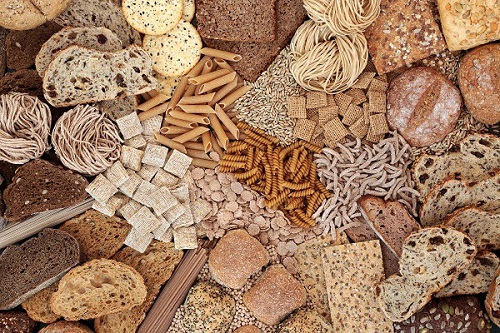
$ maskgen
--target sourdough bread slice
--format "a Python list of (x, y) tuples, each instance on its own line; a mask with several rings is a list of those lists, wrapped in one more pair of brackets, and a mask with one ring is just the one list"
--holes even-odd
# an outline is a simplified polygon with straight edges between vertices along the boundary
[(469, 265), (462, 271), (447, 285), (436, 294), (436, 297), (446, 297), (460, 295), (472, 295), (476, 294), (487, 293), (490, 283), (492, 280), (496, 271), (499, 268), (500, 260), (494, 253), (488, 252), (479, 253)]
[(468, 179), (461, 180), (450, 177), (432, 188), (432, 189), (425, 198), (420, 208), (420, 221), (423, 226), (430, 226), (443, 223), (447, 215), (451, 213), (458, 208), (473, 205), (486, 211), (495, 212), (500, 213), (500, 170), (489, 172), (482, 177), (476, 180)]
[(116, 34), (110, 30), (104, 27), (82, 27), (78, 28), (66, 27), (51, 36), (41, 47), (35, 59), (36, 69), (41, 78), (43, 77), (47, 68), (58, 52), (72, 45), (77, 45), (101, 51), (116, 51), (122, 49), (122, 43)]
[(460, 209), (456, 210), (447, 217), (443, 225), (454, 228), (463, 232), (473, 239), (479, 251), (491, 251), (500, 249), (500, 213), (491, 213), (475, 207), (465, 207)]
[(120, 7), (114, 0), (72, 0), (68, 8), (55, 19), (55, 22), (62, 26), (79, 27), (104, 27), (116, 33), (122, 42), (123, 47), (133, 44), (141, 45), (141, 38), (139, 33), (130, 26), (126, 20)]
[(420, 198), (424, 198), (434, 186), (450, 176), (455, 176), (455, 178), (472, 179), (482, 176), (483, 174), (492, 170), (500, 168), (500, 138), (492, 134), (478, 133), (473, 133), (464, 138), (459, 144), (456, 150), (440, 156), (427, 154), (421, 154), (413, 164), (412, 169), (412, 176), (416, 184), (417, 189), (421, 194)]
[(500, 269), (498, 269), (495, 274), (494, 278), (493, 278), (489, 287), (489, 290), (486, 296), (485, 305), (488, 314), (490, 318), (495, 325), (500, 326)]
[(2, 288), (0, 292), (0, 310), (12, 309), (39, 291), (47, 287), (55, 282), (71, 268), (79, 263), (80, 259), (80, 250), (79, 245), (75, 238), (63, 231), (55, 229), (45, 229), (35, 237), (29, 239), (21, 244), (8, 247), (0, 256), (0, 281), (2, 281)]
[(53, 293), (57, 291), (58, 283), (53, 283), (53, 284), (42, 290), (38, 292), (22, 303), (22, 307), (27, 313), (29, 317), (38, 322), (49, 324), (57, 321), (61, 317), (54, 313), (50, 307), (50, 299)]
[(71, 321), (91, 319), (108, 314), (128, 310), (144, 302), (147, 293), (142, 276), (135, 270), (129, 266), (118, 261), (106, 259), (94, 259), (72, 269), (60, 280), (57, 291), (52, 295), (50, 304), (53, 312)]
[(4, 191), (3, 196), (6, 207), (5, 217), (7, 221), (14, 222), (20, 221), (27, 218), (33, 214), (49, 210), (71, 206), (84, 200), (87, 196), (85, 189), (89, 182), (83, 177), (59, 166), (56, 166), (51, 163), (44, 160), (38, 159), (29, 162), (18, 168), (12, 182)]
[(144, 319), (147, 312), (153, 303), (161, 288), (168, 280), (183, 257), (183, 252), (175, 249), (173, 243), (167, 243), (154, 240), (148, 247), (143, 254), (129, 247), (126, 247), (114, 255), (112, 259), (125, 263), (138, 271), (143, 276), (147, 291), (146, 300), (141, 304), (129, 310), (107, 315), (97, 318), (94, 322), (94, 328), (97, 333), (112, 333), (116, 332), (129, 333), (135, 333), (137, 329)]
[(359, 208), (362, 215), (368, 224), (378, 236), (391, 250), (396, 256), (400, 257), (402, 249), (403, 241), (409, 234), (420, 229), (420, 225), (415, 220), (408, 212), (401, 203), (395, 201), (387, 202), (380, 198), (370, 195), (366, 195), (361, 197), (358, 201)]
[(155, 88), (157, 82), (152, 75), (152, 63), (150, 58), (142, 48), (132, 45), (126, 49), (116, 52), (103, 52), (89, 49), (79, 46), (71, 46), (58, 53), (47, 68), (43, 81), (44, 96), (49, 103), (58, 107), (97, 102), (146, 92)]

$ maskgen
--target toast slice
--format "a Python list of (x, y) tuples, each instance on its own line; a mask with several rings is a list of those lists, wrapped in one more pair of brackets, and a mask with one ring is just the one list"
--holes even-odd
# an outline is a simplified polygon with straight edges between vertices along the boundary
[(71, 106), (79, 104), (96, 102), (143, 93), (155, 89), (156, 81), (152, 75), (152, 61), (148, 54), (140, 47), (133, 45), (126, 49), (116, 52), (102, 52), (79, 46), (71, 46), (58, 53), (47, 68), (43, 81), (44, 96), (49, 103), (56, 107)]
[(443, 223), (447, 215), (451, 213), (458, 208), (473, 205), (486, 211), (500, 213), (500, 170), (496, 170), (489, 172), (482, 177), (476, 180), (470, 179), (459, 180), (452, 177), (445, 180), (432, 188), (425, 198), (420, 209), (420, 222), (422, 226), (430, 226)]
[(64, 168), (53, 164), (44, 160), (38, 159), (29, 162), (18, 168), (12, 182), (5, 190), (3, 194), (4, 202), (6, 206), (5, 217), (8, 222), (15, 222), (23, 220), (34, 214), (50, 210), (72, 206), (84, 200), (87, 196), (85, 189), (89, 182), (83, 177)]
[(2, 281), (2, 288), (0, 291), (0, 310), (6, 310), (14, 308), (39, 291), (47, 287), (55, 282), (69, 270), (80, 262), (80, 249), (77, 240), (66, 232), (55, 229), (45, 229), (36, 236), (19, 245), (7, 247), (4, 252), (0, 255), (0, 281)]
[(358, 201), (359, 208), (362, 215), (368, 224), (378, 236), (398, 258), (401, 256), (402, 247), (404, 239), (413, 232), (419, 230), (420, 226), (404, 207), (402, 204), (396, 201), (387, 202), (380, 198), (370, 195), (366, 195), (361, 197)]

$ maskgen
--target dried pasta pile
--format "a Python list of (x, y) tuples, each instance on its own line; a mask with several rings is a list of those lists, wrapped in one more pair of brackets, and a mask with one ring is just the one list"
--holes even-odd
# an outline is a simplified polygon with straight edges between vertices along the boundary
[(278, 138), (266, 135), (264, 131), (254, 128), (247, 124), (240, 122), (238, 126), (247, 136), (244, 141), (232, 144), (220, 162), (219, 167), (219, 172), (233, 172), (237, 180), (243, 181), (253, 189), (266, 195), (265, 205), (274, 209), (278, 208), (284, 211), (285, 215), (292, 223), (304, 227), (312, 227), (317, 223), (310, 217), (326, 198), (330, 198), (331, 194), (317, 178), (316, 167), (313, 161), (313, 153), (320, 153), (322, 149), (307, 142), (299, 141), (285, 148), (280, 147)]

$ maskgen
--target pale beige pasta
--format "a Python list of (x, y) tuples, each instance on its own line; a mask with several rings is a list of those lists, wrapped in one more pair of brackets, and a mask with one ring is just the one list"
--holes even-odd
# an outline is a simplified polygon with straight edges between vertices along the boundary
[(208, 105), (213, 107), (214, 105), (225, 97), (229, 94), (236, 88), (238, 83), (237, 78), (234, 79), (217, 91), (214, 97), (208, 104)]
[[(200, 85), (199, 93), (203, 94), (204, 93), (220, 87), (225, 85), (233, 81), (236, 77), (236, 72), (233, 72), (204, 83)], [(208, 100), (207, 103), (209, 102)]]
[(187, 152), (186, 148), (180, 143), (168, 138), (164, 136), (159, 133), (155, 133), (154, 136), (156, 141), (172, 149), (174, 149), (186, 154)]
[(158, 93), (156, 96), (152, 97), (143, 103), (137, 106), (137, 109), (141, 111), (146, 111), (156, 106), (165, 102), (170, 98), (164, 94)]
[(161, 93), (159, 92), (155, 89), (154, 89), (150, 91), (149, 90), (148, 95), (152, 98), (153, 98), (159, 94)]
[[(229, 70), (225, 69), (220, 69), (214, 71), (199, 75), (199, 76), (191, 78), (188, 79), (189, 83), (195, 85), (199, 85), (206, 82), (213, 80), (217, 78), (225, 75), (229, 73)], [(207, 62), (205, 65), (207, 65), (208, 61)]]
[(226, 134), (223, 128), (216, 115), (212, 114), (209, 115), (210, 123), (211, 127), (212, 127), (219, 142), (221, 147), (224, 149), (227, 149), (229, 144), (229, 139)]
[(189, 129), (172, 125), (170, 126), (165, 126), (160, 129), (160, 133), (164, 135), (172, 135), (181, 134), (185, 133), (191, 129)]
[(218, 163), (212, 160), (201, 159), (197, 158), (192, 158), (191, 166), (192, 165), (198, 167), (204, 168), (215, 169), (218, 164)]
[(198, 113), (211, 114), (215, 114), (215, 110), (211, 107), (208, 105), (190, 105), (178, 104), (178, 107), (187, 113)]
[(184, 94), (185, 91), (188, 84), (188, 78), (189, 77), (186, 76), (182, 77), (173, 94), (168, 104), (167, 111), (173, 110), (180, 100)]
[(207, 153), (212, 150), (212, 146), (211, 134), (210, 132), (206, 132), (202, 134), (202, 150)]
[(156, 106), (146, 111), (144, 111), (138, 114), (138, 117), (140, 121), (144, 121), (145, 120), (153, 117), (160, 114), (165, 113), (168, 107), (168, 103), (163, 103), (161, 104)]
[(209, 160), (211, 158), (203, 151), (199, 150), (195, 150), (187, 149), (187, 155), (193, 158), (196, 158)]
[(239, 137), (240, 136), (240, 132), (236, 125), (233, 122), (226, 113), (220, 106), (219, 104), (216, 104), (215, 109), (216, 114), (218, 118), (226, 128), (233, 136), (237, 141)]
[(201, 49), (201, 54), (202, 54), (216, 58), (218, 58), (234, 62), (238, 62), (242, 59), (241, 55), (234, 53), (229, 52), (206, 47), (205, 47)]
[[(198, 150), (207, 152), (211, 150), (210, 149), (206, 151), (204, 145), (204, 143), (198, 142), (186, 142), (184, 145), (187, 149)], [(204, 133), (202, 134), (202, 138), (207, 133), (208, 136), (210, 136), (210, 134), (211, 133), (207, 132)], [(210, 140), (210, 137), (209, 138)]]
[(215, 93), (208, 93), (206, 94), (194, 96), (183, 96), (179, 102), (179, 104), (206, 104), (210, 102), (213, 98), (215, 95)]
[(173, 138), (173, 140), (180, 143), (184, 143), (193, 139), (197, 138), (204, 133), (209, 131), (210, 130), (206, 127), (201, 126), (193, 129), (185, 133), (180, 135)]
[(290, 43), (291, 55), (293, 59), (297, 59), (305, 53), (309, 51), (316, 45), (320, 43), (333, 40), (335, 38), (335, 34), (325, 25), (320, 25), (312, 20), (308, 20), (303, 23), (296, 31)]
[(196, 123), (178, 119), (170, 116), (168, 116), (164, 118), (164, 122), (170, 124), (175, 125), (179, 127), (183, 127), (188, 129), (192, 129), (196, 127)]
[(235, 71), (234, 70), (224, 59), (217, 58), (213, 60), (219, 68), (222, 68), (227, 69), (231, 71)]
[(210, 59), (212, 58), (208, 56), (203, 56), (200, 60), (190, 71), (186, 76), (189, 77), (195, 77), (199, 75), (202, 71), (206, 62)]
[(181, 111), (173, 110), (168, 114), (172, 117), (190, 122), (200, 123), (201, 124), (206, 125), (210, 124), (209, 118), (203, 115), (186, 113)]
[(226, 109), (227, 108), (232, 104), (239, 98), (246, 94), (250, 89), (251, 91), (251, 87), (246, 85), (244, 85), (239, 88), (227, 96), (222, 99), (219, 103), (222, 109)]

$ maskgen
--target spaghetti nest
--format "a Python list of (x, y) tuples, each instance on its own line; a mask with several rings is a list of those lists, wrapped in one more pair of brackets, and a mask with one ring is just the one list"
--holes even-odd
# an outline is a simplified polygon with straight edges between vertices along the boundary
[(68, 168), (85, 175), (96, 175), (106, 170), (115, 161), (120, 157), (121, 140), (117, 126), (94, 106), (86, 105), (78, 105), (61, 116), (56, 123), (52, 132), (52, 143), (57, 154), (64, 165)]
[(362, 33), (355, 32), (348, 35), (336, 35), (325, 25), (320, 25), (309, 19), (296, 32), (291, 42), (292, 60), (290, 64), (290, 70), (297, 83), (307, 90), (323, 91), (330, 94), (338, 93), (346, 90), (355, 83), (359, 75), (366, 66), (368, 59), (368, 52), (367, 41)]
[(44, 152), (50, 148), (48, 140), (52, 118), (51, 117), (51, 112), (48, 106), (37, 98), (26, 94), (14, 92), (0, 96), (0, 160), (15, 164), (23, 164), (32, 159), (40, 158)]

